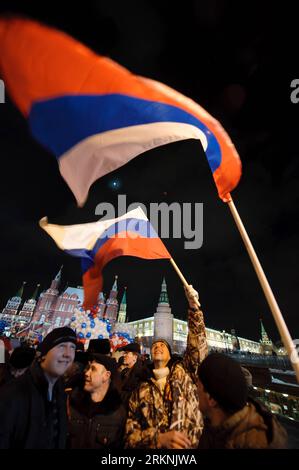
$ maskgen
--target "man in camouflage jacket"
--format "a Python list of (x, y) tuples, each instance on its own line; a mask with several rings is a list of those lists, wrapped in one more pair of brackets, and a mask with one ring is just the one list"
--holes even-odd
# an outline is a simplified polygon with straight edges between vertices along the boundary
[(198, 298), (197, 292), (190, 286), (185, 291), (189, 303), (188, 318), (188, 334), (186, 351), (182, 360), (172, 360), (170, 347), (164, 339), (154, 341), (151, 351), (154, 367), (149, 377), (133, 392), (129, 404), (128, 417), (126, 425), (125, 446), (129, 448), (170, 448), (177, 449), (197, 447), (202, 430), (203, 422), (199, 407), (196, 383), (196, 376), (199, 365), (207, 355), (208, 351), (204, 321)]

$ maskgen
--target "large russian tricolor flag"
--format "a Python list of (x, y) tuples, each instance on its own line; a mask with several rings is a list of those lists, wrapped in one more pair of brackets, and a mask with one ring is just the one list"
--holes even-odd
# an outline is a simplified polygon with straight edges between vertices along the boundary
[(46, 218), (40, 220), (40, 225), (54, 240), (59, 248), (73, 256), (80, 257), (83, 271), (84, 301), (85, 308), (91, 308), (97, 304), (97, 300), (103, 284), (102, 271), (106, 264), (113, 259), (120, 256), (134, 256), (145, 259), (170, 259), (171, 256), (144, 213), (140, 207), (137, 208), (117, 218), (108, 220), (102, 220), (92, 223), (64, 226), (49, 224)]
[(10, 94), (21, 111), (28, 119), (31, 132), (36, 139), (55, 154), (62, 175), (73, 192), (79, 205), (84, 205), (90, 186), (100, 177), (118, 168), (145, 151), (172, 142), (192, 138), (200, 140), (207, 157), (220, 197), (225, 201), (230, 199), (229, 193), (238, 183), (241, 173), (241, 164), (238, 154), (229, 137), (219, 123), (200, 106), (190, 99), (161, 83), (134, 75), (110, 59), (96, 54), (80, 43), (62, 32), (27, 19), (0, 19), (0, 70)]

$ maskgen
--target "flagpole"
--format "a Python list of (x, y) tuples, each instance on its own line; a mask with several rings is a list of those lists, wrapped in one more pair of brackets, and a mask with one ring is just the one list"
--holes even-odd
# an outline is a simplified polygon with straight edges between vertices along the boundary
[[(180, 278), (183, 284), (186, 289), (189, 289), (189, 285), (187, 281), (179, 268), (173, 259), (174, 258), (170, 258), (170, 261), (175, 270)], [(201, 306), (198, 299), (195, 299), (195, 300), (199, 307)]]
[(237, 210), (232, 199), (227, 202), (233, 217), (241, 236), (259, 280), (278, 329), (283, 343), (286, 349), (297, 378), (299, 384), (299, 359), (295, 344), (293, 342), (282, 314), (264, 272), (251, 242)]

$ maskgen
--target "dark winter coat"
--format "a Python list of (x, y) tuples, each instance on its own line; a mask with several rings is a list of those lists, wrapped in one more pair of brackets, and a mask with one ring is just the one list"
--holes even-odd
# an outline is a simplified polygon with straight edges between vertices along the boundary
[(48, 383), (38, 362), (36, 360), (23, 376), (4, 385), (0, 390), (0, 448), (23, 449), (44, 449), (65, 448), (67, 426), (66, 405), (66, 398), (62, 379), (58, 379), (53, 389), (53, 395), (52, 402), (48, 401)]
[(4, 384), (5, 385), (14, 379), (7, 364), (0, 364), (0, 386), (1, 388)]
[(73, 391), (69, 397), (69, 406), (68, 447), (74, 449), (90, 449), (121, 448), (126, 420), (126, 412), (119, 393), (116, 389), (110, 386), (107, 393), (102, 402), (96, 403), (91, 400), (90, 394), (78, 389)]
[(146, 380), (149, 375), (149, 369), (139, 358), (131, 369), (127, 368), (123, 370), (120, 375), (121, 377), (121, 397), (124, 404), (127, 409), (128, 403), (130, 398), (133, 391), (137, 389), (142, 382)]
[(287, 435), (285, 430), (274, 416), (260, 403), (250, 398), (248, 404), (241, 410), (231, 416), (220, 426), (216, 427), (212, 427), (205, 423), (204, 430), (199, 443), (199, 449), (279, 449), (287, 447)]

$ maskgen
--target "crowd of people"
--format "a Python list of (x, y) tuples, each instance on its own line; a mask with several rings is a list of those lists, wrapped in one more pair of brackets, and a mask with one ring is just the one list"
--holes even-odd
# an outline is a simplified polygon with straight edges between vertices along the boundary
[(186, 351), (182, 357), (173, 354), (170, 346), (164, 338), (156, 338), (151, 345), (151, 358), (141, 356), (139, 343), (130, 343), (115, 354), (118, 360), (111, 355), (109, 340), (91, 339), (87, 352), (78, 341), (75, 332), (68, 327), (56, 328), (45, 337), (36, 350), (28, 347), (18, 347), (10, 355), (6, 350), (6, 360), (0, 371), (0, 448), (15, 449), (20, 448), (43, 449), (118, 449), (122, 448), (167, 449), (263, 449), (287, 447), (287, 434), (277, 419), (262, 404), (250, 397), (248, 390), (248, 378), (239, 363), (227, 356), (216, 352), (208, 353), (204, 318), (198, 300), (197, 292), (190, 286), (185, 290), (188, 303), (188, 335)]

